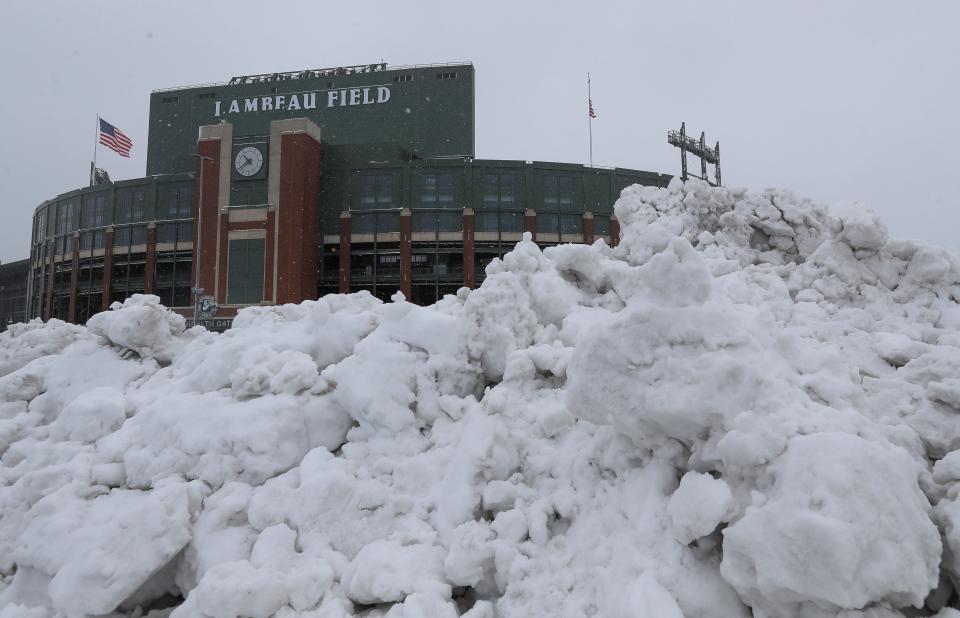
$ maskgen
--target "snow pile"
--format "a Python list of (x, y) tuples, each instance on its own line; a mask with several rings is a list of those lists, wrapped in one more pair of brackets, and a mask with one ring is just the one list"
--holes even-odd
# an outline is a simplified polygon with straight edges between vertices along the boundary
[(214, 618), (588, 616), (623, 617), (958, 616), (960, 571), (960, 263), (947, 251), (890, 238), (880, 220), (853, 203), (829, 209), (777, 190), (756, 194), (675, 181), (666, 189), (630, 187), (616, 204), (623, 243), (557, 246), (543, 251), (527, 239), (489, 268), (483, 286), (423, 309), (397, 298), (386, 305), (364, 293), (278, 307), (246, 308), (224, 335), (190, 328), (148, 296), (133, 297), (79, 327), (56, 322), (18, 326), (0, 338), (0, 617), (160, 616)]

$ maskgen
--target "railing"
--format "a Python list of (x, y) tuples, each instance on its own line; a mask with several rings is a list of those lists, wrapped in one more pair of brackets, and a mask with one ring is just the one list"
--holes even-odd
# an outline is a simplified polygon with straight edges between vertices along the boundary
[(160, 93), (200, 88), (210, 88), (255, 83), (271, 83), (279, 81), (305, 79), (319, 77), (333, 77), (391, 71), (414, 70), (418, 69), (459, 66), (473, 66), (471, 61), (438, 63), (390, 66), (386, 63), (377, 63), (365, 65), (358, 65), (271, 73), (246, 76), (236, 76), (225, 82), (208, 83), (155, 89), (151, 93)]

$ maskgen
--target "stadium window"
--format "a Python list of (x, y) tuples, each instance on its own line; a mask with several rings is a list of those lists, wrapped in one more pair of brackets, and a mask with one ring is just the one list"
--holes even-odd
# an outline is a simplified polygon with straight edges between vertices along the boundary
[(483, 198), (482, 203), (484, 208), (495, 209), (512, 209), (516, 208), (517, 202), (516, 196), (517, 190), (516, 174), (486, 174), (483, 180)]
[(56, 226), (56, 234), (60, 234), (72, 231), (73, 229), (73, 219), (75, 204), (73, 201), (69, 201), (59, 204)]
[(192, 217), (193, 203), (193, 186), (190, 184), (175, 186), (167, 186), (163, 194), (162, 219), (183, 219)]
[(80, 229), (86, 229), (104, 226), (105, 196), (102, 194), (88, 196), (84, 199), (81, 208), (81, 218)]
[(179, 101), (179, 97), (177, 96), (171, 96), (169, 97), (162, 97), (162, 103), (175, 103)]
[(422, 178), (421, 203), (421, 207), (426, 208), (452, 208), (454, 205), (454, 183), (452, 174), (424, 174)]
[(547, 210), (565, 210), (569, 209), (573, 206), (574, 198), (573, 179), (568, 176), (554, 176), (544, 176), (544, 208)]
[(142, 221), (144, 217), (144, 192), (140, 190), (121, 192), (118, 202), (118, 211), (115, 218), (117, 223), (133, 223)]
[(388, 174), (382, 174), (380, 175), (367, 175), (361, 176), (360, 209), (367, 209), (388, 208), (392, 207), (393, 202), (392, 197), (392, 176)]

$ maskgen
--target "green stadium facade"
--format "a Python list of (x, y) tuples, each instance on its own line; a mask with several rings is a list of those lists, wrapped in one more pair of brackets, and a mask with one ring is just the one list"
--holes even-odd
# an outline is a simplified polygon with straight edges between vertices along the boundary
[(164, 303), (193, 320), (195, 305), (208, 328), (224, 328), (241, 307), (298, 302), (331, 293), (366, 290), (383, 300), (400, 291), (411, 301), (426, 305), (464, 286), (475, 287), (483, 280), (485, 266), (511, 249), (526, 231), (541, 245), (602, 239), (615, 246), (620, 230), (611, 208), (623, 187), (633, 184), (666, 186), (670, 175), (628, 169), (518, 160), (475, 159), (474, 69), (470, 62), (410, 67), (388, 67), (382, 64), (238, 77), (226, 83), (159, 90), (151, 93), (146, 177), (71, 190), (35, 208), (24, 316), (84, 323), (88, 317), (135, 293), (157, 294)]

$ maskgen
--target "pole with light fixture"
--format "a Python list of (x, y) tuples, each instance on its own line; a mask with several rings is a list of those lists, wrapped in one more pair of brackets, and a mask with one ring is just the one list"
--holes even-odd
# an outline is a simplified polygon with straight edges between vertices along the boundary
[(204, 182), (205, 176), (204, 163), (207, 161), (213, 163), (213, 159), (204, 155), (198, 154), (191, 154), (190, 156), (200, 159), (200, 177), (198, 203), (196, 224), (197, 226), (197, 240), (194, 254), (195, 284), (192, 290), (194, 297), (194, 324), (197, 325), (199, 318), (200, 300), (204, 290), (200, 286), (200, 274), (202, 239), (202, 208), (204, 196)]

